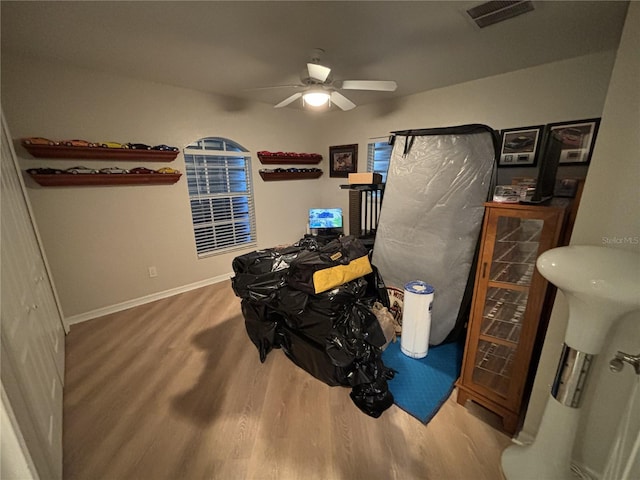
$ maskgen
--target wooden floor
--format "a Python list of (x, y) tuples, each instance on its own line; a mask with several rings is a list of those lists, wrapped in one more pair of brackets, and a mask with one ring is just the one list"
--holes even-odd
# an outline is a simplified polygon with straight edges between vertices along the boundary
[(64, 402), (64, 478), (69, 480), (188, 479), (369, 480), (452, 479), (501, 480), (500, 454), (511, 440), (482, 419), (450, 398), (427, 426), (393, 406), (376, 420), (360, 412), (350, 399), (348, 388), (327, 386), (293, 364), (278, 350), (271, 352), (264, 364), (259, 363), (258, 353), (246, 334), (238, 300), (227, 281), (73, 326), (67, 338), (66, 379)]

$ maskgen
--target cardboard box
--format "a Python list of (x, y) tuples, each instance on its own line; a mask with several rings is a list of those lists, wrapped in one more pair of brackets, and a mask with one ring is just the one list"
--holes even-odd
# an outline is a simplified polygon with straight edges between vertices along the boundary
[(377, 184), (382, 183), (382, 177), (380, 174), (371, 172), (365, 173), (349, 173), (348, 180), (348, 184)]

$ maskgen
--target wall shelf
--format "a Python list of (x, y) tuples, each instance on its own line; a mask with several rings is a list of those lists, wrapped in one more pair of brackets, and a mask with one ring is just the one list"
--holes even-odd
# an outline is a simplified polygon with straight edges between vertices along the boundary
[(40, 158), (72, 159), (95, 160), (147, 161), (150, 162), (171, 162), (176, 158), (179, 152), (173, 151), (147, 150), (109, 148), (99, 147), (80, 147), (57, 145), (27, 145), (23, 144), (23, 146), (33, 157)]
[(319, 178), (323, 173), (322, 171), (310, 172), (266, 172), (260, 171), (259, 173), (264, 181), (272, 181), (291, 180), (312, 179)]
[(170, 174), (165, 174), (155, 173), (153, 174), (29, 174), (39, 185), (48, 187), (53, 186), (91, 186), (110, 185), (114, 186), (123, 185), (164, 185), (175, 184), (181, 177), (182, 173)]
[[(258, 158), (262, 164), (317, 164), (321, 162), (323, 158), (320, 154), (309, 154), (287, 155), (267, 155), (258, 153)], [(299, 156), (301, 155), (309, 155), (307, 156)]]

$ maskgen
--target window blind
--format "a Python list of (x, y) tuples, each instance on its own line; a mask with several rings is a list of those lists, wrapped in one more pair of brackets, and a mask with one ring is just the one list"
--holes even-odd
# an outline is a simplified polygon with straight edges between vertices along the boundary
[(255, 215), (251, 174), (251, 158), (247, 151), (236, 143), (226, 139), (212, 137), (199, 140), (187, 146), (184, 152), (186, 172), (197, 254), (202, 257), (236, 248), (249, 246), (256, 243)]
[(367, 171), (381, 174), (383, 183), (386, 183), (386, 179), (393, 146), (389, 145), (387, 141), (383, 142), (368, 143), (367, 167)]

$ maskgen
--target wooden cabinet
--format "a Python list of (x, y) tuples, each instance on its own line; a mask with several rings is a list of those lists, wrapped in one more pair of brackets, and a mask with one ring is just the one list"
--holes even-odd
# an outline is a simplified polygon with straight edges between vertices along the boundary
[(517, 431), (536, 368), (548, 320), (549, 308), (556, 290), (537, 271), (535, 261), (542, 252), (559, 245), (566, 211), (566, 206), (538, 206), (487, 202), (482, 237), (461, 376), (458, 382), (458, 403), (464, 405), (469, 398), (502, 417), (504, 430), (513, 435)]

